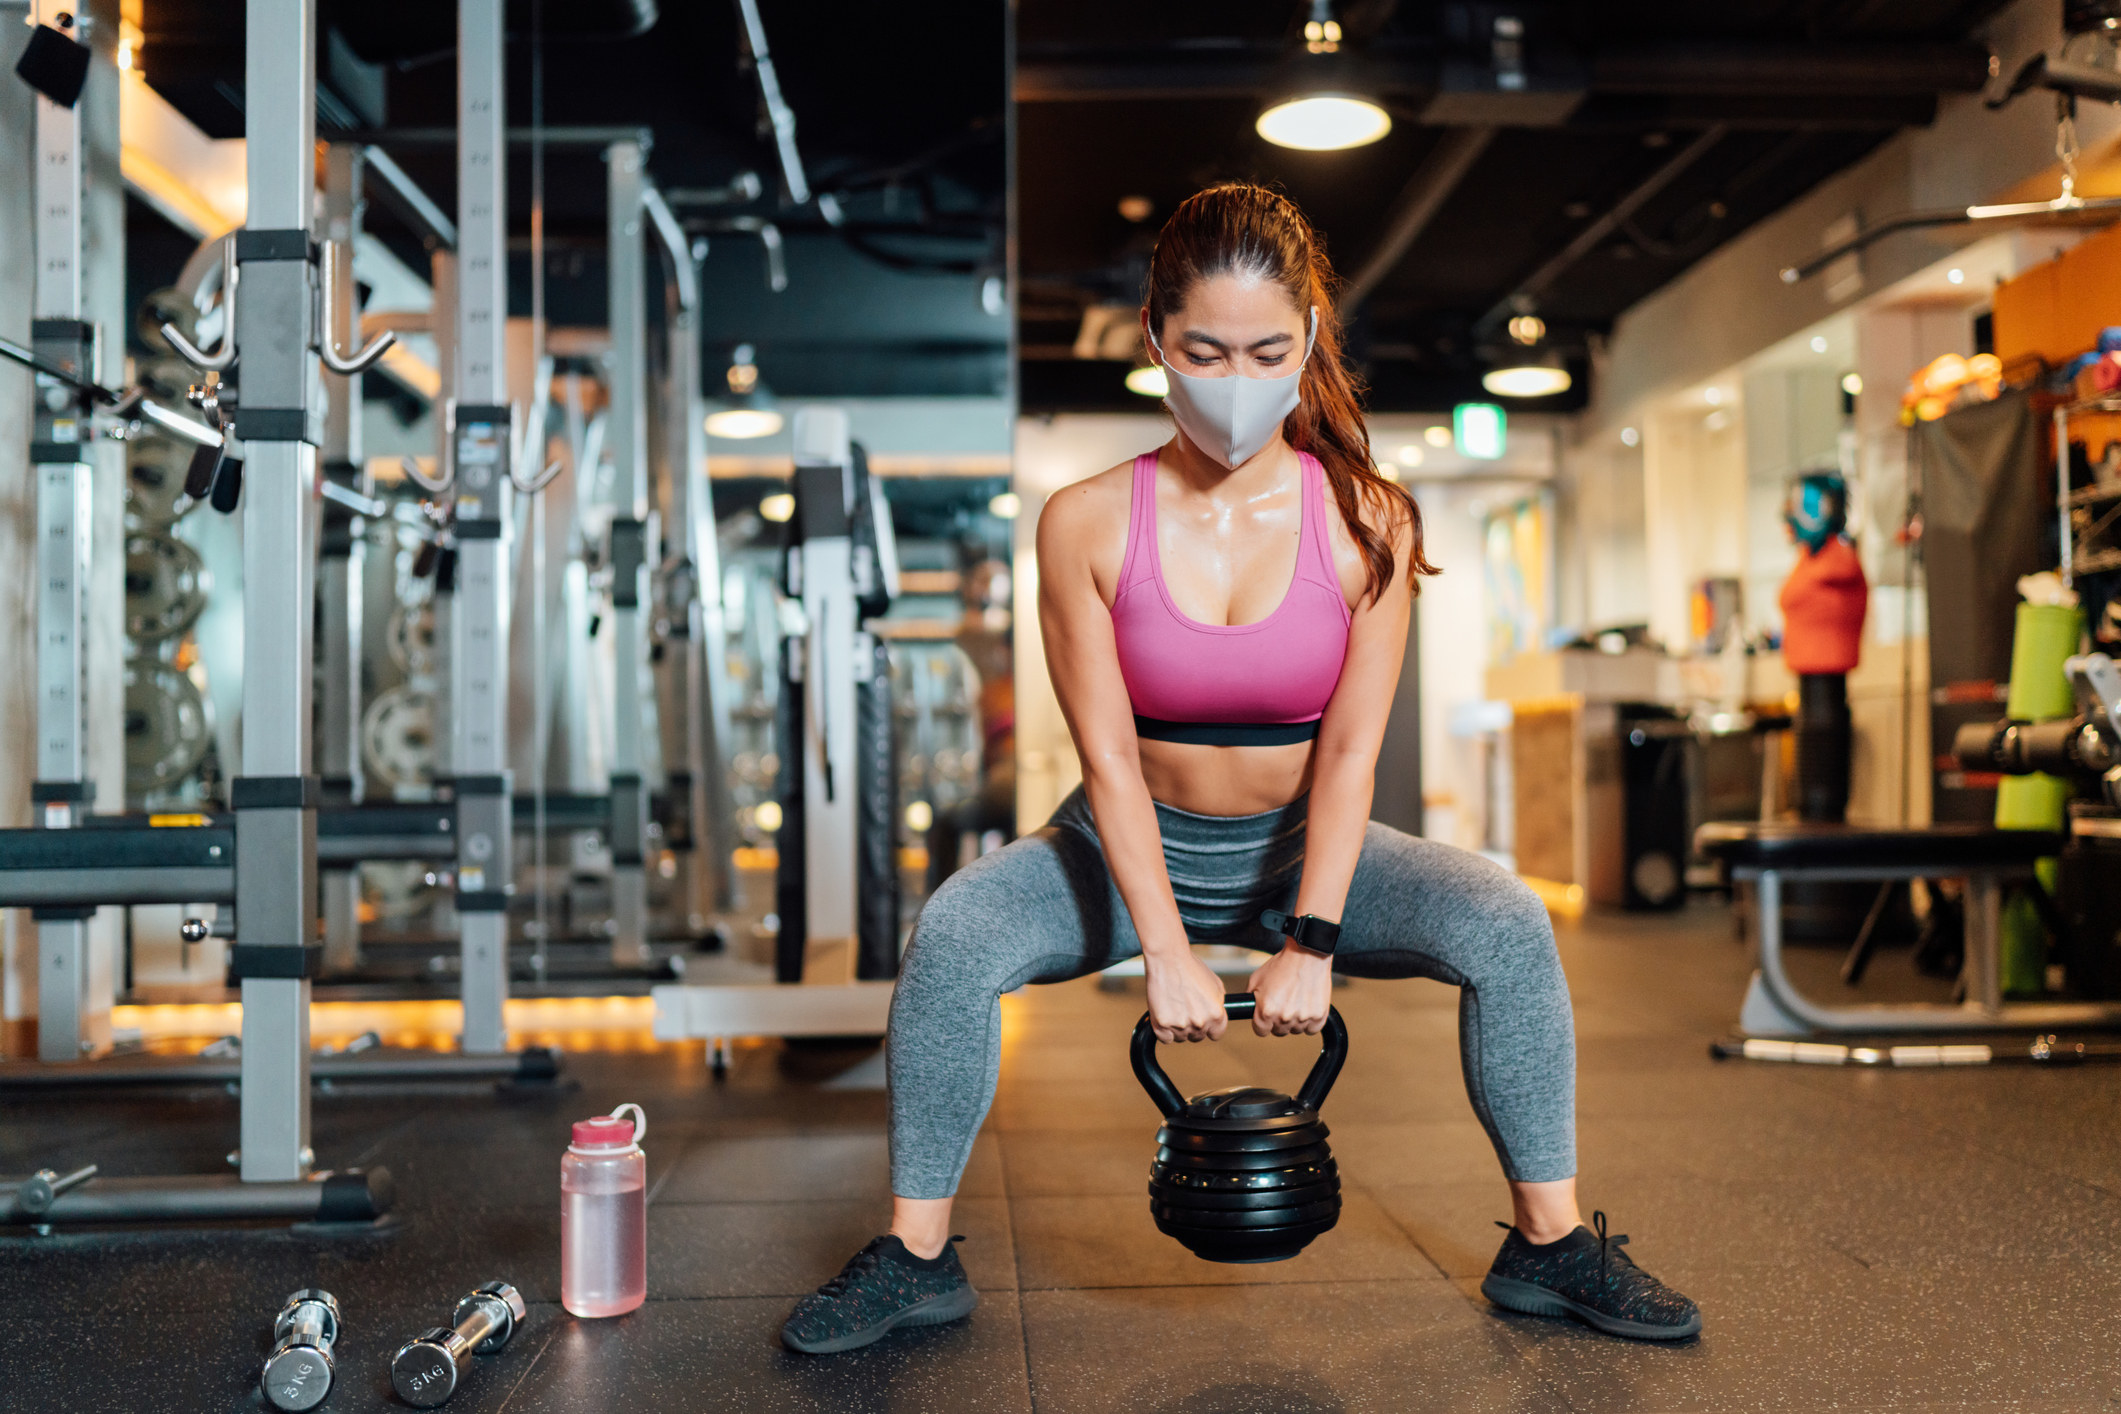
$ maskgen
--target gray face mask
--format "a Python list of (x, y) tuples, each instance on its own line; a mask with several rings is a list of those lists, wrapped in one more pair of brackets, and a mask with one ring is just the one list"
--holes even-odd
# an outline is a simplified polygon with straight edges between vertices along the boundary
[(1232, 470), (1255, 456), (1272, 438), (1286, 417), (1300, 405), (1300, 375), (1316, 342), (1317, 312), (1313, 305), (1304, 357), (1297, 370), (1278, 378), (1251, 378), (1236, 374), (1215, 378), (1187, 375), (1172, 365), (1152, 332), (1149, 339), (1166, 371), (1169, 388), (1164, 402), (1179, 427), (1201, 452)]

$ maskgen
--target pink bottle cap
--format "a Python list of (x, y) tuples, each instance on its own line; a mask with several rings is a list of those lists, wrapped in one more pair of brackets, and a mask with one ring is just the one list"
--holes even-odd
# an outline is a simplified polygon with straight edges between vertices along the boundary
[(575, 1122), (572, 1126), (571, 1146), (579, 1150), (616, 1149), (628, 1147), (634, 1142), (636, 1130), (634, 1122), (630, 1119), (613, 1115)]

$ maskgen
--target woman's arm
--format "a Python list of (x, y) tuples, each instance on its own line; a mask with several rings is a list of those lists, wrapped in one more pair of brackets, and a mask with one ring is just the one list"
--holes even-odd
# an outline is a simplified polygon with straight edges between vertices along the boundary
[[(1112, 486), (1103, 477), (1064, 488), (1047, 501), (1037, 532), (1040, 625), (1049, 674), (1082, 763), (1084, 786), (1109, 870), (1142, 941), (1152, 1022), (1160, 1041), (1219, 1040), (1226, 1023), (1221, 979), (1194, 957), (1168, 880), (1154, 805), (1143, 778), (1129, 694), (1120, 670), (1109, 607), (1100, 593), (1092, 567), (1099, 536), (1112, 534)], [(1118, 524), (1125, 525), (1126, 500), (1118, 501)]]
[[(1378, 528), (1388, 532), (1394, 551), (1394, 575), (1381, 594), (1364, 600), (1353, 612), (1344, 667), (1321, 721), (1313, 761), (1303, 869), (1295, 911), (1339, 923), (1366, 832), (1373, 795), (1375, 766), (1403, 664), (1412, 607), (1412, 523), (1402, 515)], [(1258, 998), (1253, 1027), (1261, 1035), (1315, 1034), (1322, 1029), (1330, 1004), (1330, 958), (1291, 943), (1253, 975), (1251, 986)]]

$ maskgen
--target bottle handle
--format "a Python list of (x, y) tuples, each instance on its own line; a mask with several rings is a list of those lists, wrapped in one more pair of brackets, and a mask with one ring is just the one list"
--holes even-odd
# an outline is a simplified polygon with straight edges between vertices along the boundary
[[(1348, 1032), (1337, 1008), (1329, 1007), (1329, 1014), (1321, 1035), (1322, 1051), (1295, 1098), (1300, 1107), (1316, 1112), (1322, 1105), (1347, 1058)], [(1145, 1012), (1135, 1027), (1131, 1045), (1131, 1057), (1134, 1074), (1166, 1118), (1176, 1115), (1186, 1103), (1156, 1059), (1156, 1039), (1150, 1015)], [(1232, 1020), (1249, 1020), (1255, 1012), (1255, 999), (1252, 993), (1233, 993), (1225, 997), (1225, 1015)]]
[(609, 1117), (616, 1118), (623, 1116), (627, 1111), (632, 1111), (634, 1129), (631, 1143), (638, 1145), (646, 1135), (646, 1122), (645, 1113), (638, 1104), (626, 1103), (618, 1106), (609, 1113)]

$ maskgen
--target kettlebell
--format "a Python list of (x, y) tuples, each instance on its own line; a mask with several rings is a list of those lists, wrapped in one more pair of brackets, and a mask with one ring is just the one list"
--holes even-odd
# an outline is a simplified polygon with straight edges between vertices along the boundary
[[(1137, 1024), (1130, 1049), (1134, 1073), (1164, 1116), (1148, 1184), (1151, 1210), (1156, 1226), (1205, 1260), (1232, 1263), (1262, 1263), (1289, 1259), (1336, 1224), (1341, 1209), (1340, 1182), (1318, 1111), (1347, 1058), (1347, 1030), (1337, 1009), (1331, 1009), (1322, 1036), (1323, 1050), (1296, 1097), (1259, 1086), (1234, 1086), (1183, 1099), (1156, 1059), (1156, 1037), (1147, 1013)], [(1228, 995), (1224, 1008), (1231, 1021), (1250, 1020), (1256, 1005), (1252, 993)]]

